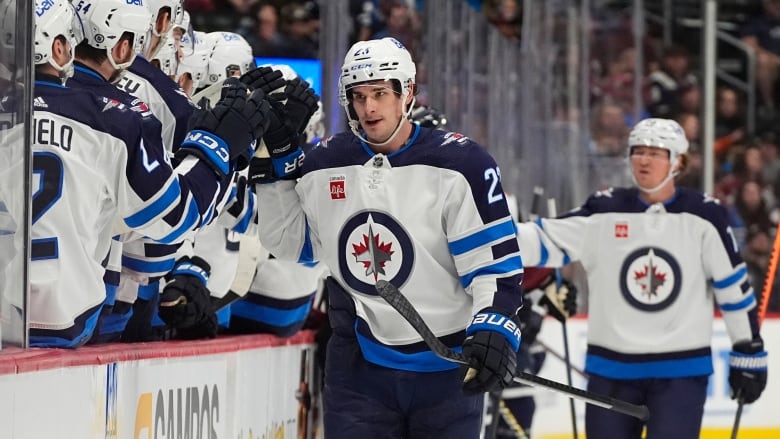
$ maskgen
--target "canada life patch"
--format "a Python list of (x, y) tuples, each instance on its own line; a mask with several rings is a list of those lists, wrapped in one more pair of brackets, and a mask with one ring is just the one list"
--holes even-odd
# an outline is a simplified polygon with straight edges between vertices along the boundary
[(329, 184), (330, 196), (332, 200), (338, 200), (346, 198), (345, 184), (345, 177), (341, 176), (331, 177)]
[(615, 238), (628, 238), (629, 232), (628, 223), (616, 223), (614, 229), (614, 234)]

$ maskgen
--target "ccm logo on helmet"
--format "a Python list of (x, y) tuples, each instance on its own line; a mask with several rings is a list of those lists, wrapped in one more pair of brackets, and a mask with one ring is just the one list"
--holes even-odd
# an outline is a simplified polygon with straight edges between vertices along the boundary
[(367, 64), (359, 64), (352, 67), (351, 68), (350, 70), (357, 70), (371, 68), (373, 64), (369, 63), (365, 63)]

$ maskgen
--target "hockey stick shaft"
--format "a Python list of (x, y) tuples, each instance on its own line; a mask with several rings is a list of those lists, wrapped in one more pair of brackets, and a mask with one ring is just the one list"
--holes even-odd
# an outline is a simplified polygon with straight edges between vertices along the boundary
[[(469, 366), (470, 362), (468, 357), (449, 348), (436, 337), (417, 311), (395, 286), (384, 280), (379, 280), (376, 284), (376, 289), (380, 296), (386, 301), (408, 321), (435, 355), (445, 360)], [(600, 395), (520, 371), (518, 371), (514, 381), (523, 384), (544, 388), (565, 394), (569, 397), (583, 401), (587, 403), (628, 415), (646, 421), (649, 417), (648, 407), (636, 405), (623, 401)]]
[(770, 297), (772, 292), (780, 257), (780, 230), (778, 230), (775, 237), (769, 264), (765, 278), (762, 293), (760, 299), (760, 305), (758, 317), (759, 327), (763, 321), (767, 311)]
[[(566, 358), (561, 354), (553, 349), (543, 342), (538, 339), (534, 341), (543, 349), (543, 350), (562, 362), (566, 362)], [(589, 378), (588, 374), (583, 370), (575, 365), (570, 363), (571, 365), (572, 371), (576, 372), (580, 377), (587, 379)]]

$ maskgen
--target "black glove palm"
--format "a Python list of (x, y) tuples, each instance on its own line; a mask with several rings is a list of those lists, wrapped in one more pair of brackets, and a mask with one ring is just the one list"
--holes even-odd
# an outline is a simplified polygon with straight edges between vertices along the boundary
[(214, 338), (217, 334), (217, 317), (211, 305), (210, 293), (206, 286), (210, 270), (209, 263), (198, 257), (189, 258), (185, 257), (177, 261), (175, 268), (167, 277), (168, 281), (161, 295), (159, 309), (160, 318), (168, 325), (175, 329), (186, 338)]
[(241, 83), (245, 84), (247, 86), (252, 90), (262, 90), (266, 95), (276, 90), (285, 86), (286, 82), (281, 71), (272, 68), (268, 66), (264, 66), (253, 69), (245, 73), (239, 78)]
[(767, 380), (767, 354), (764, 350), (762, 338), (757, 338), (750, 341), (739, 342), (734, 344), (730, 357), (729, 383), (732, 391), (732, 399), (741, 398), (748, 404), (755, 402), (760, 396), (766, 386)]
[(290, 120), (290, 124), (296, 134), (301, 134), (308, 124), (310, 119), (318, 108), (318, 101), (319, 99), (307, 82), (299, 78), (296, 78), (287, 82), (284, 93), (287, 99), (285, 106), (286, 113)]
[(246, 162), (250, 156), (248, 152), (258, 138), (263, 136), (270, 122), (269, 116), (271, 109), (262, 91), (257, 90), (247, 97), (247, 88), (237, 78), (229, 78), (224, 82), (222, 97), (213, 109), (203, 108), (194, 113), (189, 122), (190, 130), (179, 152), (193, 154), (205, 160), (220, 173), (224, 175), (230, 172), (233, 161), (237, 158), (243, 156)]
[(466, 374), (463, 389), (467, 393), (491, 392), (500, 390), (512, 384), (517, 367), (517, 352), (520, 342), (520, 333), (519, 324), (515, 317), (510, 317), (499, 311), (488, 308), (482, 311), (475, 316), (467, 330), (467, 337), (463, 345), (463, 354), (470, 358), (471, 362), (470, 367)]

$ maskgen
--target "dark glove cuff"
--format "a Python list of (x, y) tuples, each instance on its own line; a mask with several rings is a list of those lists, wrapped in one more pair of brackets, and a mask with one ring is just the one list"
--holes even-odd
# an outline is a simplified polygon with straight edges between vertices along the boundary
[(475, 315), (466, 330), (466, 335), (469, 336), (479, 331), (491, 331), (500, 333), (509, 343), (514, 351), (518, 351), (521, 339), (521, 333), (520, 326), (515, 316), (510, 316), (502, 312), (495, 309), (488, 308), (481, 311)]
[(230, 150), (226, 142), (219, 137), (207, 131), (195, 129), (189, 132), (182, 144), (178, 152), (192, 154), (204, 160), (222, 175), (226, 175), (231, 171), (230, 154)]
[(195, 256), (196, 257), (182, 259), (174, 268), (171, 273), (174, 276), (183, 275), (192, 276), (200, 280), (203, 285), (206, 285), (209, 277), (210, 266), (206, 261), (199, 257)]

